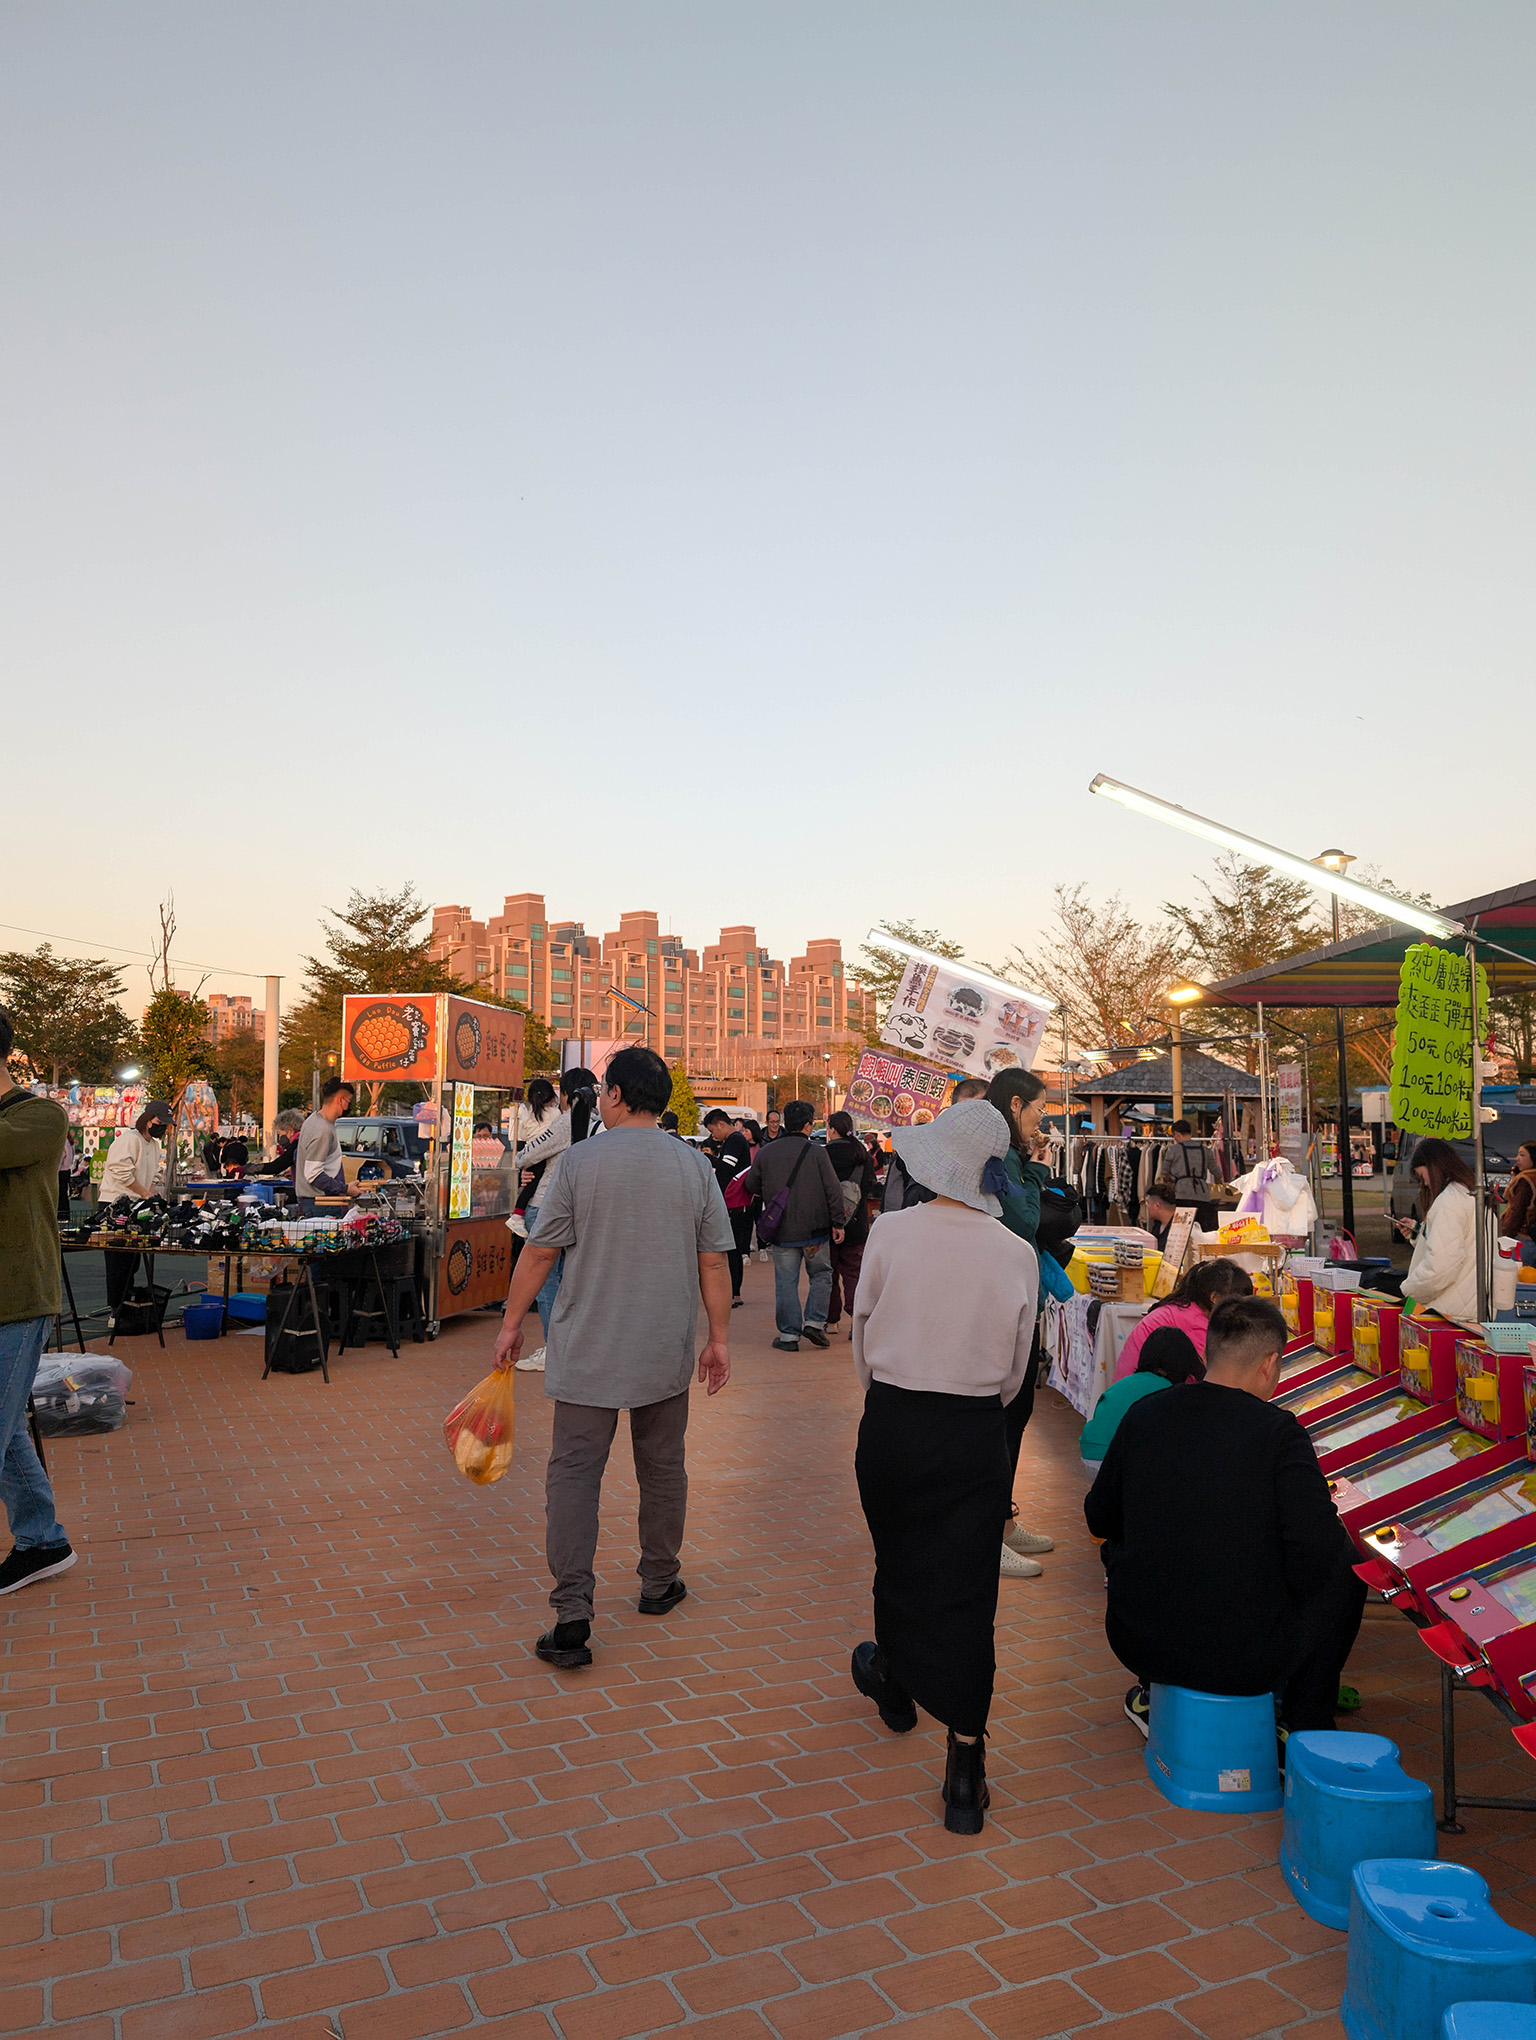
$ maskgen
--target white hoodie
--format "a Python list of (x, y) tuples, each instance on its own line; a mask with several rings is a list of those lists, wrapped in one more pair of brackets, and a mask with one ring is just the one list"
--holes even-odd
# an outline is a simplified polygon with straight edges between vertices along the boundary
[(1469, 1324), (1477, 1323), (1475, 1248), (1475, 1203), (1470, 1191), (1458, 1183), (1448, 1183), (1435, 1197), (1421, 1228), (1403, 1284), (1404, 1295), (1450, 1319)]

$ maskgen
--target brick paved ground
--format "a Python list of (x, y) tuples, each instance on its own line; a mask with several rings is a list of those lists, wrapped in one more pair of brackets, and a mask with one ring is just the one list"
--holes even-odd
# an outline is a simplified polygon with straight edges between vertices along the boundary
[[(473, 2031), (518, 2040), (609, 2040), (685, 2027), (716, 2040), (822, 2040), (900, 2025), (906, 2040), (1021, 2039), (1088, 2029), (1121, 2040), (1336, 2032), (1343, 1938), (1306, 1922), (1276, 1872), (1277, 1820), (1182, 1815), (1150, 1789), (1101, 1632), (1100, 1567), (1080, 1522), (1074, 1419), (1049, 1395), (1026, 1442), (1027, 1517), (1060, 1540), (1043, 1581), (1003, 1585), (990, 1825), (975, 1841), (946, 1836), (938, 1820), (942, 1734), (888, 1737), (846, 1680), (850, 1646), (868, 1631), (868, 1548), (850, 1477), (857, 1402), (846, 1345), (785, 1359), (768, 1352), (767, 1268), (751, 1269), (752, 1306), (736, 1315), (738, 1377), (722, 1398), (694, 1403), (688, 1602), (664, 1623), (633, 1612), (632, 1480), (618, 1468), (602, 1551), (598, 1666), (574, 1677), (546, 1671), (528, 1651), (546, 1615), (539, 1472), (549, 1424), (538, 1378), (521, 1376), (519, 1463), (498, 1489), (474, 1490), (455, 1476), (436, 1426), (489, 1357), (493, 1320), (457, 1321), (434, 1347), (347, 1356), (333, 1379), (260, 1377), (260, 1340), (133, 1350), (140, 1366), (129, 1426), (112, 1438), (54, 1445), (61, 1510), (83, 1553), (75, 1571), (5, 1602), (3, 2031), (183, 2040), (254, 2031), (385, 2040)], [(1417, 1769), (1431, 1763), (1436, 1689), (1419, 1645), (1391, 1619), (1369, 1623), (1352, 1671), (1368, 1697), (1362, 1725), (1394, 1734)], [(1526, 1817), (1471, 1813), (1459, 1853), (1490, 1877), (1507, 1916), (1529, 1927), (1536, 1844)], [(1536, 1775), (1482, 1703), (1467, 1699), (1466, 1785), (1536, 1792)]]

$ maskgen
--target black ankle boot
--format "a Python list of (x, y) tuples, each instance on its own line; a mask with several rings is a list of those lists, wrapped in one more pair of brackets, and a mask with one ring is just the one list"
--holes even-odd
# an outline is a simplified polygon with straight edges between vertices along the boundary
[(980, 1834), (984, 1823), (984, 1813), (991, 1800), (985, 1778), (984, 1735), (972, 1744), (960, 1743), (951, 1730), (948, 1736), (946, 1775), (943, 1791), (945, 1806), (944, 1825), (949, 1832), (967, 1835)]
[(876, 1704), (880, 1717), (888, 1729), (897, 1734), (909, 1732), (917, 1727), (917, 1712), (911, 1698), (891, 1677), (883, 1655), (874, 1642), (862, 1642), (852, 1652), (851, 1675), (857, 1690)]

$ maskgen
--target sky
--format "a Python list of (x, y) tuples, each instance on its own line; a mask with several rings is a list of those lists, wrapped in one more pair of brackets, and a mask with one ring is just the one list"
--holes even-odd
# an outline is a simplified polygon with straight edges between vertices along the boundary
[(4, 674), (1, 945), (149, 949), (159, 900), (174, 891), (181, 955), (229, 992), (296, 971), (349, 891), (402, 885), (485, 916), (523, 889), (599, 934), (642, 906), (698, 947), (741, 920), (778, 956), (907, 916), (992, 959), (1041, 930), (1060, 882), (1154, 913), (1210, 869), (1200, 844), (1087, 795), (1101, 770), (1308, 855), (1334, 843), (1445, 903), (1528, 878), (1522, 761), (1535, 646), (1536, 12), (1526, 0), (906, 4), (901, 0), (526, 5), (517, 0), (182, 0), (11, 0), (0, 15), (0, 667)]

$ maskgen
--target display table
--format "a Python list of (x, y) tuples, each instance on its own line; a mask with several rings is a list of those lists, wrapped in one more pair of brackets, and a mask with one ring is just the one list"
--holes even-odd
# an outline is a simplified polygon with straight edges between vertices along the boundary
[(1047, 1300), (1041, 1309), (1041, 1343), (1051, 1362), (1047, 1384), (1057, 1390), (1086, 1421), (1098, 1400), (1113, 1378), (1114, 1369), (1129, 1333), (1151, 1306), (1149, 1301), (1134, 1303), (1102, 1301), (1093, 1332), (1089, 1328), (1090, 1311), (1095, 1299), (1079, 1293), (1063, 1304)]

